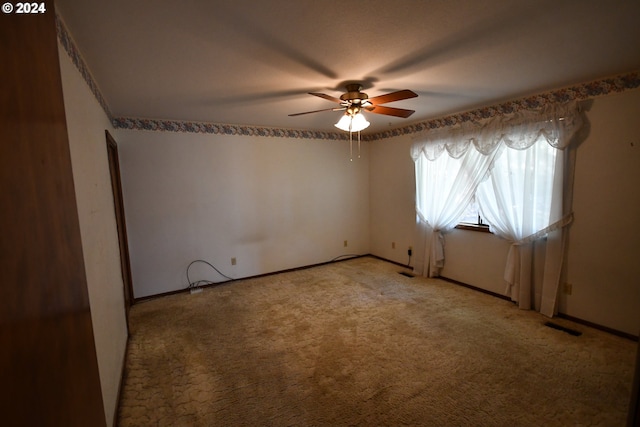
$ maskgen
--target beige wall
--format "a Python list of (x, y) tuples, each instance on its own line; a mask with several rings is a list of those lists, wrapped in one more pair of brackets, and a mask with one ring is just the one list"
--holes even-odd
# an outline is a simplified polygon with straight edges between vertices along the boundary
[[(371, 252), (376, 255), (387, 259), (406, 264), (408, 260), (407, 250), (409, 246), (415, 247), (415, 198), (414, 163), (410, 155), (411, 137), (405, 136), (370, 143), (370, 178)], [(395, 249), (391, 246), (395, 241)]]
[[(349, 161), (349, 141), (299, 140), (287, 138), (118, 130), (115, 134), (120, 146), (122, 180), (129, 238), (134, 289), (136, 298), (187, 288), (186, 269), (191, 260), (207, 260), (227, 276), (239, 278), (324, 262), (341, 255), (369, 253), (369, 174), (368, 151), (365, 146), (361, 158)], [(192, 271), (191, 279), (224, 280), (210, 268), (199, 264)], [(231, 258), (236, 258), (237, 264), (231, 266)]]
[[(561, 295), (559, 306), (562, 313), (635, 335), (640, 332), (640, 255), (639, 232), (636, 223), (640, 213), (640, 89), (595, 99), (587, 116), (590, 122), (590, 133), (577, 151), (574, 203), (575, 220), (570, 229), (567, 263), (566, 281), (573, 285), (572, 295)], [(406, 263), (406, 245), (415, 246), (415, 210), (413, 202), (415, 187), (412, 161), (409, 155), (411, 136), (401, 136), (371, 143), (370, 187), (371, 201), (371, 253), (396, 261)], [(461, 230), (454, 230), (446, 236), (445, 250), (446, 262), (441, 275), (501, 294), (505, 292), (503, 275), (509, 244), (493, 235)], [(401, 248), (391, 249), (391, 241), (402, 242)]]
[(590, 122), (590, 134), (577, 151), (574, 202), (575, 220), (570, 230), (567, 276), (567, 281), (573, 284), (573, 294), (563, 299), (561, 307), (566, 313), (638, 335), (640, 328), (640, 230), (637, 223), (640, 218), (640, 89), (624, 93), (596, 99), (587, 116)]
[(95, 341), (106, 420), (108, 425), (112, 423), (117, 406), (118, 392), (126, 347), (127, 331), (124, 307), (123, 285), (119, 257), (119, 249), (105, 138), (105, 129), (113, 130), (106, 115), (62, 47), (58, 45), (70, 149), (79, 217), (84, 259)]

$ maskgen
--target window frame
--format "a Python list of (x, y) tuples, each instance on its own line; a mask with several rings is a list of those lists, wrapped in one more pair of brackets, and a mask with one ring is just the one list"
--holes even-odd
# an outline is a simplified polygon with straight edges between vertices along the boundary
[(493, 234), (488, 224), (480, 223), (476, 224), (470, 223), (459, 223), (453, 228), (464, 230), (480, 232), (488, 233)]
[[(482, 218), (479, 211), (476, 208), (475, 212), (477, 216), (477, 222), (460, 222), (453, 228), (464, 230), (482, 232), (494, 234), (490, 229), (489, 224), (485, 223)], [(474, 197), (475, 200), (475, 194)]]

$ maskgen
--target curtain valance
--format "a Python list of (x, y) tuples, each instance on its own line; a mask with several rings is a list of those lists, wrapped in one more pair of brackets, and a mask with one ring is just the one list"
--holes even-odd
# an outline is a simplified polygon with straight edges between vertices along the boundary
[(411, 155), (414, 161), (422, 154), (429, 160), (433, 161), (446, 151), (450, 157), (457, 159), (463, 156), (472, 145), (478, 152), (484, 155), (491, 154), (502, 142), (511, 149), (523, 150), (528, 148), (542, 139), (555, 148), (564, 149), (569, 143), (577, 131), (581, 128), (583, 120), (577, 102), (572, 102), (565, 104), (548, 106), (538, 111), (525, 110), (506, 116), (499, 116), (482, 123), (463, 123), (460, 127), (428, 131), (415, 136), (411, 151)]

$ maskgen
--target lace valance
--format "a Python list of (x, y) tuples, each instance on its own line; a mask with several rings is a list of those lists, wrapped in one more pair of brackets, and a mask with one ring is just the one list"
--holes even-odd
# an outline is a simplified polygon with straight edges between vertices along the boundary
[(523, 150), (541, 140), (545, 140), (550, 145), (558, 149), (565, 149), (584, 122), (577, 102), (558, 105), (551, 105), (539, 111), (524, 110), (507, 116), (499, 116), (482, 123), (465, 123), (458, 127), (425, 132), (415, 136), (411, 151), (414, 161), (422, 153), (429, 160), (436, 160), (445, 150), (451, 158), (460, 158), (472, 146), (483, 155), (488, 155), (502, 143), (512, 149)]

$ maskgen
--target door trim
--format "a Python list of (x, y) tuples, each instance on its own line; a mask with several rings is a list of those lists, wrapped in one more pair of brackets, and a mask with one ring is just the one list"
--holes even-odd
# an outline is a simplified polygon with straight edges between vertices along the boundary
[(120, 252), (120, 259), (123, 281), (126, 318), (128, 328), (129, 309), (134, 303), (133, 286), (128, 245), (124, 206), (123, 200), (119, 160), (117, 144), (107, 129), (105, 131), (107, 148), (112, 189)]

